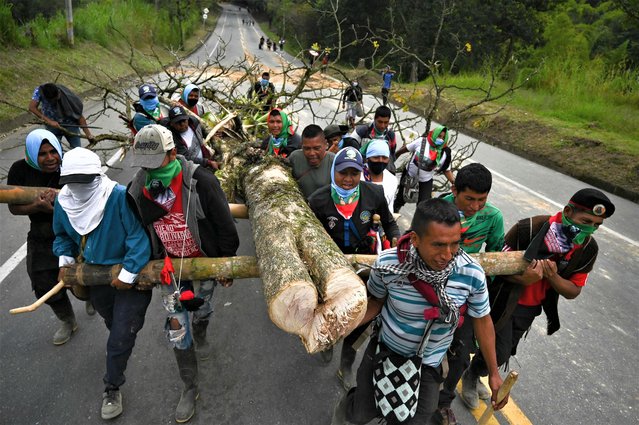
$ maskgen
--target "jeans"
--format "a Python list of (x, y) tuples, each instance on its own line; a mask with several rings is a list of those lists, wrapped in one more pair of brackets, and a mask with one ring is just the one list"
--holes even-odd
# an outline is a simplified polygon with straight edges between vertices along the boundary
[[(52, 127), (48, 126), (46, 128), (51, 132), (61, 141), (62, 137), (66, 138), (72, 149), (77, 147), (81, 147), (81, 138), (78, 136), (71, 136), (65, 135), (63, 131), (57, 128)], [(71, 133), (80, 134), (78, 126), (68, 127), (65, 126), (64, 129)]]
[(128, 290), (118, 290), (108, 285), (90, 287), (90, 299), (95, 309), (105, 321), (105, 325), (110, 331), (107, 343), (106, 374), (103, 379), (107, 389), (116, 389), (125, 383), (124, 372), (133, 349), (137, 334), (142, 328), (144, 324), (146, 311), (152, 297), (152, 290), (141, 291), (133, 288)]
[[(377, 344), (377, 336), (372, 336), (357, 373), (357, 386), (346, 395), (346, 420), (355, 424), (366, 424), (378, 416), (375, 404), (373, 383), (372, 381), (374, 365), (373, 361)], [(441, 367), (433, 368), (422, 364), (420, 387), (416, 414), (409, 422), (415, 424), (426, 424), (437, 408), (440, 380), (437, 376), (441, 377)]]
[[(165, 328), (166, 334), (169, 341), (174, 348), (181, 350), (187, 350), (192, 346), (193, 341), (191, 325), (189, 319), (189, 311), (185, 310), (168, 313)], [(193, 323), (198, 323), (202, 321), (207, 321), (213, 312), (213, 307), (211, 302), (214, 290), (217, 283), (214, 279), (205, 281), (193, 281), (195, 296), (204, 300), (204, 303), (196, 310), (192, 312), (192, 319)], [(161, 285), (162, 295), (174, 292), (171, 286)], [(170, 322), (176, 318), (179, 324), (179, 329), (171, 329)], [(187, 285), (191, 282), (182, 282), (182, 285)]]

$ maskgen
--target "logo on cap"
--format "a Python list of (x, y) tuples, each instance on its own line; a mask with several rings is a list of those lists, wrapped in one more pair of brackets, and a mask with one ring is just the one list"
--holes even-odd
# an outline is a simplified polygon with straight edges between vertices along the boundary
[(173, 108), (172, 112), (177, 115), (181, 113), (180, 107), (177, 107), (177, 106)]
[(606, 209), (604, 205), (600, 204), (596, 204), (592, 209), (593, 214), (596, 216), (601, 216), (605, 214), (606, 213)]
[(351, 160), (357, 160), (357, 158), (356, 151), (352, 149), (348, 149), (345, 153), (345, 158)]
[(139, 141), (134, 145), (135, 149), (148, 150), (156, 150), (160, 147), (160, 143), (152, 141)]

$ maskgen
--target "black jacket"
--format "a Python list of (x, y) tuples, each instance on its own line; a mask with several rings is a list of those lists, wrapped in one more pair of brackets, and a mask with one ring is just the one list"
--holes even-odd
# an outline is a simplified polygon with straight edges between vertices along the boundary
[[(186, 208), (190, 185), (191, 198), (188, 209), (188, 220), (187, 225), (200, 249), (208, 257), (224, 257), (235, 256), (239, 243), (239, 239), (235, 225), (228, 206), (228, 202), (215, 175), (210, 171), (185, 160), (181, 155), (177, 159), (181, 161), (183, 176), (183, 201)], [(144, 196), (142, 191), (146, 177), (145, 170), (140, 170), (136, 174), (127, 189), (137, 212), (150, 237), (152, 248), (152, 259), (164, 258), (164, 248), (153, 227), (153, 222), (166, 215), (166, 210)]]
[[(517, 305), (524, 287), (507, 281), (500, 276), (496, 276), (493, 282), (488, 286), (491, 304), (491, 315), (497, 331), (508, 323)], [(557, 262), (558, 274), (565, 279), (569, 279), (574, 273), (589, 273), (593, 268), (598, 252), (598, 245), (592, 236), (587, 238), (579, 249), (575, 250), (569, 261), (561, 260)], [(550, 216), (542, 215), (521, 220), (510, 229), (505, 237), (505, 243), (514, 250), (526, 250), (533, 238), (541, 231), (543, 226), (549, 220)], [(549, 336), (560, 328), (558, 309), (559, 294), (551, 287), (547, 291), (542, 307), (547, 319), (547, 332)]]
[(360, 182), (360, 199), (351, 219), (358, 233), (351, 231), (350, 235), (351, 245), (345, 247), (344, 238), (344, 224), (345, 220), (338, 212), (331, 196), (331, 188), (330, 184), (315, 191), (309, 198), (310, 207), (325, 229), (344, 254), (358, 253), (370, 254), (365, 238), (371, 226), (373, 214), (378, 214), (381, 219), (381, 223), (388, 240), (400, 237), (400, 232), (386, 201), (382, 187), (368, 182)]

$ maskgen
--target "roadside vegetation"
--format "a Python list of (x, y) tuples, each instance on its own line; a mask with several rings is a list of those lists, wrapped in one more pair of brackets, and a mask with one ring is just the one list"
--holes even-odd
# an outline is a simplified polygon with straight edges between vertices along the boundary
[(66, 85), (80, 93), (94, 86), (78, 80), (77, 76), (88, 76), (92, 79), (110, 79), (127, 77), (132, 71), (129, 62), (133, 56), (136, 68), (147, 74), (158, 71), (162, 64), (170, 64), (174, 59), (172, 53), (181, 50), (191, 50), (199, 45), (200, 40), (215, 26), (217, 11), (211, 10), (205, 27), (202, 21), (200, 4), (212, 2), (182, 2), (184, 8), (178, 14), (175, 1), (115, 0), (74, 1), (74, 46), (70, 46), (67, 40), (65, 16), (60, 4), (52, 5), (50, 1), (37, 4), (39, 0), (23, 0), (11, 3), (6, 0), (0, 0), (0, 107), (0, 123), (4, 122), (3, 128), (10, 128), (12, 120), (24, 113), (35, 87), (45, 82), (56, 81)]

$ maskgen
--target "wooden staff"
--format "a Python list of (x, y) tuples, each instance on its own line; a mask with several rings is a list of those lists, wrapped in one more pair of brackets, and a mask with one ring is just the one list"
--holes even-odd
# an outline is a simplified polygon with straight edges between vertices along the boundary
[[(518, 372), (510, 371), (506, 378), (502, 384), (498, 391), (497, 398), (497, 403), (501, 402), (506, 396), (508, 396), (511, 390), (518, 378)], [(487, 402), (488, 406), (478, 421), (478, 425), (486, 425), (491, 417), (493, 416), (494, 410), (491, 402)]]
[(61, 291), (65, 284), (63, 280), (60, 280), (56, 285), (40, 298), (30, 305), (9, 310), (11, 314), (17, 314), (22, 313), (31, 312), (37, 309), (49, 299), (56, 294)]

